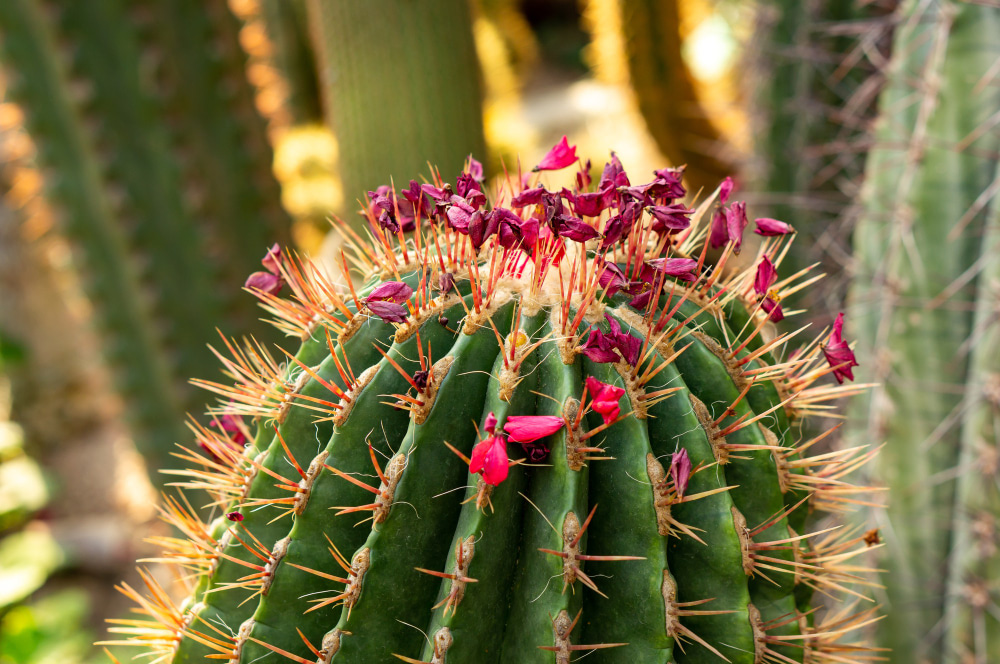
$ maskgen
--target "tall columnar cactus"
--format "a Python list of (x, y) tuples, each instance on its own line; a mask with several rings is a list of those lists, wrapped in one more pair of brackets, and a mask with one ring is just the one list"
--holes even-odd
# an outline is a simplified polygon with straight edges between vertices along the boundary
[(700, 100), (696, 91), (696, 84), (682, 56), (682, 35), (680, 31), (680, 4), (675, 0), (587, 0), (583, 3), (585, 20), (592, 37), (590, 60), (598, 74), (629, 85), (650, 133), (663, 154), (676, 165), (687, 164), (686, 178), (694, 190), (709, 190), (721, 179), (734, 170), (736, 165), (735, 151)]
[[(750, 44), (753, 110), (751, 111), (755, 157), (746, 163), (743, 174), (755, 192), (755, 201), (763, 212), (779, 219), (794, 218), (801, 239), (809, 240), (801, 250), (790, 255), (785, 265), (793, 272), (820, 261), (830, 271), (841, 266), (849, 244), (848, 221), (854, 212), (854, 197), (863, 173), (879, 92), (884, 79), (882, 68), (892, 33), (891, 2), (768, 0), (757, 4), (757, 23)], [(825, 286), (830, 293), (845, 292), (840, 282), (848, 276), (839, 270)]]
[(326, 121), (338, 139), (343, 192), (348, 192), (341, 215), (356, 210), (355, 197), (393, 178), (401, 179), (425, 170), (428, 161), (448, 170), (458, 170), (467, 154), (485, 152), (479, 71), (473, 39), (470, 3), (466, 0), (444, 0), (428, 4), (394, 0), (376, 0), (360, 3), (350, 0), (307, 0), (308, 19), (316, 50)]
[(34, 166), (45, 176), (45, 195), (60, 219), (59, 230), (69, 237), (114, 370), (150, 467), (168, 466), (174, 443), (185, 434), (178, 417), (198, 403), (185, 381), (210, 359), (204, 344), (216, 325), (254, 325), (255, 314), (234, 292), (266, 238), (284, 237), (287, 221), (279, 206), (277, 186), (269, 171), (270, 152), (262, 122), (254, 110), (236, 34), (237, 24), (222, 0), (160, 3), (113, 0), (81, 3), (67, 0), (13, 0), (0, 3), (0, 60), (9, 84), (9, 99), (23, 107), (27, 131), (38, 148)]
[(1000, 628), (993, 607), (997, 593), (997, 450), (996, 279), (1000, 134), (995, 127), (1000, 100), (1000, 9), (993, 6), (951, 2), (906, 2), (900, 11), (893, 52), (862, 198), (863, 214), (855, 233), (856, 264), (853, 316), (864, 354), (874, 359), (864, 374), (882, 385), (857, 407), (854, 433), (861, 439), (886, 440), (880, 475), (893, 491), (892, 508), (885, 514), (888, 620), (883, 632), (898, 661), (988, 662), (1000, 659)]
[[(205, 523), (184, 499), (167, 499), (164, 514), (187, 537), (162, 539), (163, 560), (179, 565), (190, 596), (177, 606), (148, 574), (146, 594), (124, 585), (146, 619), (118, 621), (117, 630), (160, 662), (255, 662), (268, 655), (298, 662), (569, 662), (580, 655), (599, 662), (868, 662), (868, 650), (848, 634), (876, 618), (864, 595), (864, 561), (851, 560), (879, 541), (876, 531), (826, 529), (815, 517), (847, 510), (866, 491), (843, 478), (872, 455), (863, 449), (830, 451), (796, 433), (801, 419), (854, 388), (821, 385), (823, 376), (850, 379), (854, 356), (837, 327), (782, 360), (789, 335), (772, 336), (770, 321), (781, 317), (780, 295), (797, 285), (776, 275), (790, 238), (781, 222), (758, 220), (757, 232), (767, 236), (755, 265), (737, 273), (726, 270), (748, 224), (743, 203), (729, 202), (729, 183), (694, 210), (683, 205), (679, 170), (658, 170), (651, 182), (634, 186), (614, 156), (595, 188), (581, 169), (575, 190), (548, 191), (535, 176), (504, 181), (490, 201), (481, 190), (481, 167), (471, 159), (454, 185), (436, 181), (374, 196), (369, 209), (373, 242), (355, 244), (352, 262), (370, 275), (342, 296), (308, 264), (272, 250), (267, 260), (274, 278), (258, 293), (279, 327), (303, 340), (298, 353), (275, 359), (253, 341), (229, 344), (226, 383), (204, 383), (223, 397), (215, 413), (229, 423), (233, 437), (199, 427), (189, 456), (201, 469), (179, 473), (191, 487), (211, 489), (224, 516)], [(561, 169), (579, 163), (564, 138), (534, 170)], [(807, 608), (815, 589), (836, 600), (824, 614)], [(703, 259), (709, 244), (725, 245), (720, 262), (709, 268)], [(248, 415), (257, 423), (253, 440), (242, 423)]]

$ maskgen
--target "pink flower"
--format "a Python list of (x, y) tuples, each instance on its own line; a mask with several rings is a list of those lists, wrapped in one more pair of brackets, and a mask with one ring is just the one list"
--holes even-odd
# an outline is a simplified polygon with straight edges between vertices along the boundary
[(372, 301), (367, 304), (368, 310), (373, 314), (388, 323), (403, 323), (407, 321), (409, 312), (408, 308), (404, 305), (395, 303), (390, 301)]
[(484, 422), (484, 431), (490, 435), (493, 435), (495, 432), (495, 428), (498, 422), (493, 412), (490, 412), (487, 416)]
[(749, 222), (746, 213), (746, 206), (745, 202), (735, 202), (726, 210), (726, 223), (728, 238), (733, 244), (734, 253), (739, 254), (741, 249), (744, 231)]
[(687, 208), (682, 204), (669, 204), (671, 205), (651, 206), (644, 209), (651, 214), (655, 220), (652, 225), (652, 230), (656, 232), (671, 234), (684, 230), (690, 227), (691, 221), (689, 217), (695, 210)]
[(822, 351), (829, 365), (834, 368), (833, 373), (839, 384), (843, 384), (843, 379), (854, 380), (852, 367), (859, 366), (853, 353), (842, 337), (844, 313), (839, 313), (834, 323), (830, 338), (827, 344), (822, 347)]
[(719, 203), (724, 205), (728, 200), (728, 199), (735, 187), (735, 184), (731, 177), (726, 177), (721, 184), (719, 188)]
[(552, 170), (558, 170), (571, 165), (577, 160), (576, 151), (576, 146), (569, 146), (567, 137), (564, 135), (559, 143), (556, 144), (545, 156), (538, 165), (534, 167), (533, 171)]
[(689, 482), (692, 466), (687, 450), (683, 448), (677, 452), (673, 453), (670, 468), (670, 475), (673, 481), (678, 498), (683, 498), (685, 492)]
[(622, 270), (614, 262), (606, 262), (603, 266), (603, 270), (598, 277), (599, 283), (605, 290), (608, 297), (612, 296), (622, 289), (627, 287), (628, 283)]
[(509, 435), (511, 441), (521, 443), (531, 443), (557, 432), (565, 423), (563, 418), (555, 416), (509, 416), (506, 421), (503, 428)]
[(773, 322), (779, 322), (784, 319), (784, 314), (782, 308), (777, 299), (776, 299), (769, 294), (761, 303), (761, 308), (769, 315), (769, 319)]
[(592, 398), (591, 408), (602, 416), (605, 424), (609, 424), (617, 419), (620, 413), (619, 399), (625, 394), (625, 390), (602, 382), (589, 375), (586, 380), (586, 387)]
[[(683, 281), (689, 282), (693, 282), (697, 281), (696, 271), (698, 266), (698, 261), (686, 258), (658, 258), (646, 262), (646, 265), (656, 271), (664, 274), (668, 276), (676, 277)], [(654, 275), (648, 275), (651, 281)]]
[(580, 352), (594, 362), (601, 363), (616, 362), (621, 358), (612, 339), (597, 328), (593, 328), (590, 332), (587, 341), (578, 348)]
[(268, 251), (261, 262), (267, 271), (256, 272), (251, 274), (244, 284), (244, 288), (260, 291), (272, 295), (278, 295), (285, 283), (280, 268), (283, 258), (279, 244), (274, 244)]
[(755, 233), (762, 236), (768, 237), (781, 236), (795, 232), (794, 228), (789, 224), (770, 218), (759, 218), (755, 220), (756, 227)]
[(386, 301), (400, 304), (405, 301), (413, 294), (413, 290), (410, 286), (403, 282), (388, 281), (381, 284), (372, 291), (365, 299), (366, 305), (376, 301)]
[(754, 290), (757, 295), (766, 295), (771, 287), (777, 279), (777, 272), (774, 266), (768, 257), (764, 256), (761, 262), (758, 266), (754, 282)]
[(726, 223), (726, 215), (722, 208), (715, 210), (710, 226), (709, 243), (712, 248), (718, 248), (724, 245), (729, 239)]
[(485, 483), (496, 486), (507, 478), (509, 470), (508, 456), (506, 450), (506, 441), (502, 435), (491, 435), (476, 445), (473, 449), (470, 464), (470, 472), (480, 474)]

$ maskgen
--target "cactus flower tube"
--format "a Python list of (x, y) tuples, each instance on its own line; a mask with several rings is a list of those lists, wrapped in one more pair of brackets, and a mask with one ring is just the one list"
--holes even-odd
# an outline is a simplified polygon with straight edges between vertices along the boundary
[[(768, 236), (747, 268), (729, 269), (741, 237), (730, 235), (715, 266), (704, 262), (714, 195), (693, 209), (681, 205), (680, 171), (657, 170), (651, 182), (635, 187), (613, 154), (598, 184), (580, 172), (576, 189), (549, 190), (539, 170), (503, 181), (487, 196), (473, 159), (454, 184), (440, 180), (374, 196), (368, 210), (369, 240), (357, 237), (343, 262), (368, 274), (341, 294), (322, 274), (293, 255), (276, 253), (283, 291), (255, 290), (280, 329), (301, 339), (299, 351), (276, 359), (254, 342), (228, 342), (222, 357), (230, 381), (202, 384), (220, 395), (215, 417), (241, 418), (257, 435), (245, 448), (234, 447), (223, 428), (193, 430), (199, 445), (186, 454), (200, 469), (177, 472), (184, 483), (214, 493), (219, 518), (205, 522), (184, 499), (168, 498), (164, 514), (186, 537), (162, 539), (163, 557), (183, 568), (189, 598), (175, 605), (149, 575), (145, 594), (123, 585), (146, 618), (117, 624), (123, 643), (145, 647), (156, 661), (431, 662), (569, 662), (586, 655), (591, 662), (784, 662), (867, 661), (870, 654), (853, 633), (878, 618), (865, 599), (864, 553), (878, 537), (818, 522), (866, 500), (843, 477), (873, 455), (864, 449), (825, 451), (797, 434), (797, 422), (857, 388), (833, 381), (851, 348), (829, 330), (790, 355), (788, 335), (776, 336), (754, 283), (759, 264), (769, 264), (768, 298), (802, 287), (780, 271), (792, 235)], [(416, 215), (408, 231), (395, 218), (405, 192)], [(671, 225), (661, 225), (651, 209), (681, 206)], [(824, 611), (808, 608), (814, 590), (834, 599)], [(576, 168), (577, 160), (552, 159), (553, 168)]]

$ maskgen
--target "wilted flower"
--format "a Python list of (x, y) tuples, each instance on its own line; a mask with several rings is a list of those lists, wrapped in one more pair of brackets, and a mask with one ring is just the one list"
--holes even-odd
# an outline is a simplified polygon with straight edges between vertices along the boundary
[(854, 381), (852, 367), (859, 366), (854, 354), (842, 337), (844, 314), (839, 312), (834, 324), (828, 343), (822, 347), (822, 351), (829, 365), (834, 368), (833, 373), (838, 382), (842, 384), (844, 379)]
[(777, 279), (777, 271), (773, 264), (767, 256), (763, 256), (761, 263), (758, 266), (754, 281), (754, 290), (757, 295), (766, 295), (771, 287)]
[(274, 244), (268, 251), (261, 262), (267, 271), (255, 272), (250, 275), (244, 284), (244, 288), (255, 290), (274, 295), (281, 291), (285, 283), (280, 268), (283, 257), (279, 244)]
[(759, 218), (755, 220), (756, 227), (755, 233), (762, 236), (768, 237), (781, 236), (795, 232), (794, 228), (789, 224), (770, 218)]
[(407, 308), (403, 303), (413, 294), (413, 289), (405, 283), (390, 281), (381, 284), (373, 290), (371, 294), (365, 298), (365, 303), (370, 312), (386, 322), (401, 323), (406, 322), (409, 312)]

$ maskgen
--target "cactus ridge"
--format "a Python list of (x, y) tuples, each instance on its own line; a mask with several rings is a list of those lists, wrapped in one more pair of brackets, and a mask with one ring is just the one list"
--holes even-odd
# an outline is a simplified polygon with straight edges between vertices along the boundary
[[(180, 473), (182, 486), (210, 490), (225, 516), (203, 522), (183, 499), (168, 499), (163, 516), (186, 536), (161, 539), (164, 557), (183, 568), (190, 597), (177, 607), (150, 577), (146, 596), (124, 586), (147, 618), (118, 624), (123, 643), (146, 646), (157, 661), (255, 661), (271, 655), (298, 662), (568, 662), (585, 653), (598, 662), (865, 662), (875, 655), (853, 634), (878, 618), (866, 592), (864, 555), (878, 535), (819, 526), (817, 518), (851, 509), (869, 489), (849, 484), (846, 477), (873, 456), (866, 448), (819, 452), (796, 432), (801, 420), (860, 388), (821, 380), (844, 369), (824, 358), (840, 333), (825, 334), (784, 358), (791, 333), (776, 335), (754, 281), (764, 259), (779, 265), (790, 238), (766, 238), (753, 265), (731, 269), (740, 238), (731, 238), (715, 266), (704, 261), (718, 192), (686, 214), (692, 223), (678, 232), (657, 232), (647, 211), (635, 205), (636, 223), (615, 242), (612, 221), (605, 212), (574, 218), (605, 237), (577, 242), (580, 226), (543, 226), (534, 242), (504, 243), (508, 226), (481, 234), (454, 222), (463, 200), (437, 177), (420, 194), (447, 200), (407, 232), (391, 233), (375, 197), (368, 210), (369, 239), (348, 234), (353, 264), (369, 273), (365, 283), (351, 286), (348, 256), (342, 262), (350, 293), (340, 294), (323, 273), (293, 255), (281, 258), (279, 271), (292, 294), (257, 293), (279, 328), (303, 341), (282, 366), (254, 342), (226, 342), (226, 383), (201, 383), (220, 395), (215, 418), (254, 418), (258, 432), (242, 451), (218, 428), (193, 426), (199, 446), (180, 453), (200, 464)], [(531, 196), (538, 179), (511, 176), (501, 183), (483, 213), (506, 224), (525, 223), (584, 192), (545, 192), (543, 203), (503, 207)], [(805, 286), (812, 278), (800, 273), (771, 284), (769, 299)], [(839, 600), (820, 619), (809, 606), (814, 589)], [(631, 194), (621, 186), (609, 207), (628, 208)], [(542, 437), (524, 442), (533, 426), (546, 426)], [(647, 207), (669, 198), (641, 193)], [(680, 178), (680, 171), (658, 171), (657, 179)], [(477, 172), (470, 162), (459, 187)]]

